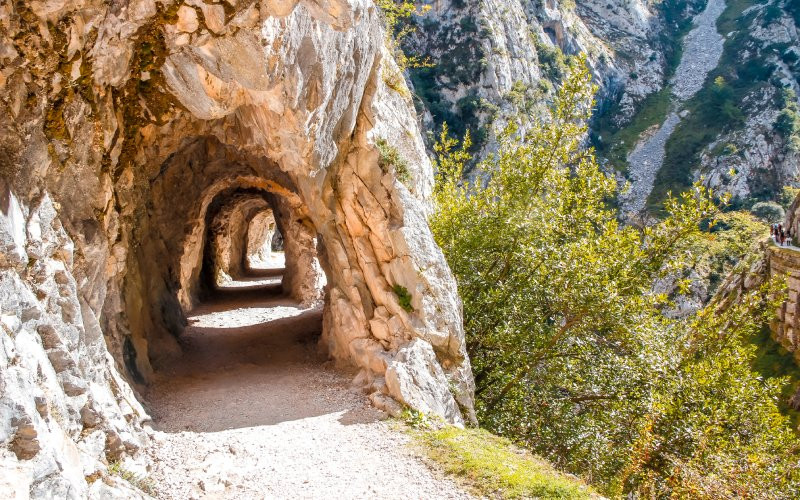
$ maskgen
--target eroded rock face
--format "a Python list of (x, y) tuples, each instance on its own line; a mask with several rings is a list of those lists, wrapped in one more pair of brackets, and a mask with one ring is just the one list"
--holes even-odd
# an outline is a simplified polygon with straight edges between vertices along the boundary
[(255, 215), (251, 220), (248, 226), (247, 231), (246, 265), (251, 268), (270, 259), (272, 252), (272, 242), (276, 227), (274, 217), (272, 210), (263, 210)]
[[(0, 368), (0, 439), (9, 451), (0, 456), (5, 477), (20, 477), (19, 488), (45, 497), (64, 490), (76, 497), (130, 494), (123, 482), (107, 474), (108, 462), (133, 460), (142, 441), (141, 423), (148, 417), (133, 393), (162, 364), (181, 353), (177, 341), (189, 310), (203, 293), (204, 258), (215, 245), (228, 245), (221, 255), (241, 255), (250, 220), (269, 206), (286, 244), (287, 290), (301, 301), (325, 297), (323, 346), (337, 362), (359, 367), (358, 381), (388, 408), (393, 399), (457, 422), (473, 419), (473, 384), (462, 331), (460, 304), (452, 276), (425, 223), (433, 175), (408, 96), (385, 85), (383, 71), (397, 71), (382, 46), (383, 36), (376, 7), (368, 0), (201, 2), (197, 1), (65, 2), (44, 0), (0, 5), (1, 158), (0, 271)], [(408, 178), (401, 184), (394, 171), (381, 169), (374, 142), (385, 137), (408, 162)], [(404, 287), (412, 297), (410, 306), (402, 307), (393, 287)], [(225, 232), (213, 219), (230, 204)], [(237, 272), (242, 263), (227, 261), (225, 273)], [(318, 286), (323, 272), (327, 284), (323, 293)]]
[(488, 0), (468, 2), (460, 0), (430, 0), (431, 11), (418, 19), (419, 30), (410, 44), (417, 53), (430, 57), (436, 67), (417, 71), (414, 81), (428, 111), (429, 129), (444, 121), (459, 134), (464, 127), (471, 129), (474, 138), (485, 153), (497, 147), (493, 136), (508, 120), (528, 127), (527, 119), (542, 112), (560, 78), (556, 60), (558, 51), (570, 55), (583, 53), (599, 87), (599, 110), (617, 103), (614, 121), (622, 124), (628, 121), (643, 98), (664, 86), (666, 59), (659, 37), (665, 30), (665, 23), (652, 3), (639, 0), (578, 0), (572, 3), (549, 0)]

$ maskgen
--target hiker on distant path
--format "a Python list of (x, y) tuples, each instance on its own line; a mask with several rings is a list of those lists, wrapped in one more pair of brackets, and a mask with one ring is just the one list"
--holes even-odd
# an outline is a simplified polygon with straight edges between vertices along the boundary
[(774, 223), (770, 225), (770, 235), (774, 240), (775, 234), (776, 224)]
[(785, 232), (782, 226), (783, 225), (779, 225), (779, 243), (782, 247), (784, 245), (785, 239), (786, 237)]

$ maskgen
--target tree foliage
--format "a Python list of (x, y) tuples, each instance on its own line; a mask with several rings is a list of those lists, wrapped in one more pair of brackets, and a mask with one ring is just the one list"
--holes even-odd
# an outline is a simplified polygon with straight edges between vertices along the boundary
[(785, 210), (778, 203), (769, 201), (762, 201), (754, 204), (751, 208), (751, 212), (756, 216), (769, 223), (782, 223), (785, 217)]
[[(460, 146), (443, 131), (437, 150), (438, 179), (434, 195), (437, 208), (429, 223), (457, 279), (463, 301), (468, 347), (475, 372), (479, 417), (483, 425), (521, 442), (565, 468), (616, 493), (635, 491), (643, 493), (712, 496), (718, 492), (763, 493), (771, 480), (797, 486), (797, 451), (790, 447), (792, 432), (775, 408), (775, 383), (758, 379), (748, 367), (752, 353), (738, 340), (766, 306), (754, 296), (744, 306), (723, 311), (705, 310), (689, 322), (666, 318), (667, 297), (653, 291), (653, 282), (686, 268), (697, 256), (696, 236), (720, 213), (711, 192), (700, 185), (665, 202), (666, 217), (654, 225), (643, 227), (622, 226), (609, 202), (616, 196), (616, 182), (601, 172), (591, 151), (583, 147), (594, 91), (584, 60), (571, 62), (549, 115), (523, 135), (510, 126), (500, 136), (498, 151), (478, 166), (484, 175), (471, 184), (461, 179), (468, 156), (469, 136)], [(714, 471), (713, 482), (706, 481), (705, 470)], [(761, 473), (760, 484), (749, 479)]]
[(401, 47), (403, 40), (415, 31), (414, 25), (408, 22), (414, 15), (422, 15), (430, 10), (430, 6), (423, 6), (419, 7), (411, 0), (375, 0), (376, 5), (380, 8), (386, 29), (386, 45), (394, 57), (402, 73), (408, 68), (429, 66), (431, 64), (415, 55), (409, 55)]

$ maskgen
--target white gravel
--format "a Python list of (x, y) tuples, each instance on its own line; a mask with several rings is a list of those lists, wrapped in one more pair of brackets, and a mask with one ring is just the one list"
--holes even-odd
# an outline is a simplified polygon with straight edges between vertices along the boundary
[(656, 133), (648, 136), (639, 142), (628, 156), (628, 177), (632, 187), (627, 194), (620, 197), (623, 213), (630, 215), (640, 214), (644, 210), (647, 198), (652, 191), (655, 179), (664, 162), (665, 152), (665, 144), (680, 122), (680, 112), (683, 102), (694, 96), (703, 86), (709, 72), (716, 67), (723, 52), (724, 39), (717, 31), (716, 22), (726, 6), (725, 0), (709, 0), (705, 10), (695, 17), (693, 29), (687, 34), (683, 42), (683, 51), (681, 60), (671, 81), (673, 99), (670, 112)]
[(693, 21), (694, 27), (686, 36), (683, 42), (683, 50), (681, 60), (671, 81), (673, 95), (682, 102), (694, 96), (703, 86), (709, 72), (716, 67), (723, 52), (724, 39), (717, 31), (716, 22), (726, 7), (725, 0), (709, 0), (704, 11), (697, 15)]
[(153, 440), (148, 452), (154, 464), (149, 476), (160, 499), (353, 498), (405, 499), (410, 498), (471, 498), (451, 481), (436, 475), (407, 447), (408, 437), (385, 420), (385, 415), (368, 404), (365, 395), (349, 388), (350, 376), (324, 364), (317, 353), (315, 339), (321, 324), (320, 309), (302, 310), (288, 300), (277, 297), (264, 299), (251, 289), (239, 295), (233, 290), (228, 297), (200, 307), (190, 320), (183, 359), (163, 374), (147, 395), (154, 422)]
[(666, 142), (680, 121), (680, 117), (674, 113), (670, 113), (656, 133), (643, 142), (638, 143), (634, 150), (628, 155), (628, 162), (630, 166), (629, 172), (630, 190), (620, 196), (624, 212), (638, 214), (644, 210), (647, 198), (652, 190), (656, 176), (663, 163)]

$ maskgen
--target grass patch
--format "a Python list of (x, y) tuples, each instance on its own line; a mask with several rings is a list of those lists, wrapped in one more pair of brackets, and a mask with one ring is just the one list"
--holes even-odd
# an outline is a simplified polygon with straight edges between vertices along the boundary
[(108, 474), (117, 476), (131, 484), (132, 486), (149, 495), (154, 495), (156, 494), (154, 482), (149, 478), (140, 476), (127, 469), (122, 466), (121, 462), (112, 462), (108, 467)]
[(595, 129), (599, 138), (596, 142), (596, 148), (599, 154), (609, 161), (614, 168), (620, 171), (627, 171), (627, 157), (639, 139), (643, 132), (654, 125), (661, 124), (668, 114), (671, 101), (671, 86), (666, 86), (659, 91), (649, 95), (639, 103), (637, 111), (628, 125), (617, 130), (611, 122), (612, 114), (605, 114), (599, 118)]
[(530, 498), (575, 499), (599, 497), (594, 491), (578, 479), (558, 471), (547, 462), (513, 445), (509, 440), (494, 435), (482, 429), (464, 429), (448, 426), (437, 430), (419, 429), (413, 432), (417, 442), (422, 445), (428, 457), (441, 466), (446, 473), (456, 476), (479, 494), (491, 497), (510, 498)]

